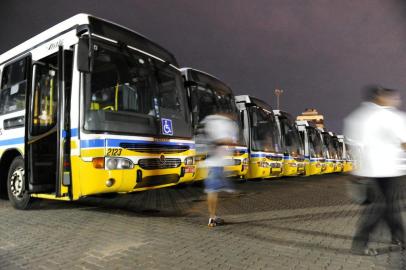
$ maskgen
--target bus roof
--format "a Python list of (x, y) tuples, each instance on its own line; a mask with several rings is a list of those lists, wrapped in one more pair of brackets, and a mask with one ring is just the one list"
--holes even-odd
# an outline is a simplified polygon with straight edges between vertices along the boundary
[(136, 36), (138, 41), (145, 42), (145, 41), (149, 43), (146, 47), (151, 50), (153, 54), (165, 61), (167, 61), (176, 66), (178, 66), (177, 62), (174, 56), (159, 45), (154, 43), (144, 36), (128, 28), (107, 20), (88, 14), (81, 13), (67, 19), (46, 30), (22, 43), (0, 55), (0, 65), (27, 52), (36, 47), (56, 37), (61, 34), (75, 29), (79, 26), (93, 24), (96, 31), (103, 32), (112, 31), (112, 29), (105, 29), (96, 24), (100, 22), (103, 22), (114, 28), (113, 30), (118, 30), (130, 32)]
[(262, 100), (258, 98), (248, 95), (239, 95), (235, 97), (237, 103), (245, 102), (245, 103), (254, 105), (262, 108), (268, 110), (268, 111), (273, 113), (272, 107), (269, 104)]
[(197, 81), (207, 84), (208, 84), (229, 94), (233, 94), (232, 90), (228, 85), (218, 78), (206, 72), (192, 68), (188, 67), (185, 67), (180, 69), (182, 73), (187, 73), (188, 75), (188, 80)]

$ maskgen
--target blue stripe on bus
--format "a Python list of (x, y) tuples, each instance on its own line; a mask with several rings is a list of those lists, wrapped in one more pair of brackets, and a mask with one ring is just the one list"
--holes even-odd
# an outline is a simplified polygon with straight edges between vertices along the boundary
[(80, 147), (83, 148), (90, 148), (101, 147), (105, 147), (105, 140), (103, 139), (93, 139), (91, 140), (80, 140)]
[(263, 154), (265, 153), (255, 154), (251, 153), (250, 156), (251, 157), (268, 157), (275, 158), (275, 157), (279, 158), (282, 157), (274, 154)]
[(20, 137), (20, 138), (9, 139), (5, 140), (0, 140), (0, 146), (14, 145), (17, 144), (24, 144), (24, 137)]
[(75, 137), (78, 136), (78, 128), (73, 128), (75, 129), (71, 129), (71, 137)]
[(85, 148), (106, 147), (120, 147), (121, 142), (122, 143), (142, 143), (154, 145), (152, 144), (174, 145), (186, 145), (190, 147), (190, 149), (195, 149), (194, 144), (190, 143), (165, 142), (155, 142), (140, 140), (134, 140), (112, 139), (92, 139), (90, 140), (81, 140), (80, 143), (81, 148)]
[(265, 157), (268, 155), (264, 154), (250, 154), (251, 157)]
[[(75, 128), (70, 130), (71, 136), (71, 137), (75, 137), (78, 136), (78, 130), (79, 129)], [(66, 135), (66, 130), (63, 130), (62, 135), (63, 138), (66, 138), (67, 134)]]

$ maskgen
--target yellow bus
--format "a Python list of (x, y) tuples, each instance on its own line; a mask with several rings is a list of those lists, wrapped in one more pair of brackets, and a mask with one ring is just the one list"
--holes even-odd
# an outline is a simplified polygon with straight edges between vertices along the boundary
[[(184, 77), (186, 87), (188, 91), (192, 121), (196, 145), (196, 156), (197, 172), (194, 180), (196, 181), (205, 179), (208, 174), (208, 169), (203, 165), (207, 155), (206, 148), (207, 145), (205, 141), (204, 134), (201, 134), (201, 129), (200, 125), (204, 118), (217, 112), (227, 113), (236, 121), (241, 131), (241, 119), (235, 103), (235, 98), (232, 89), (219, 79), (205, 72), (190, 68), (182, 68), (181, 70)], [(231, 165), (225, 167), (225, 172), (229, 177), (244, 178), (248, 171), (248, 151), (245, 141), (240, 131), (239, 141), (237, 146), (228, 146), (232, 155), (226, 157)]]
[(344, 167), (343, 150), (342, 145), (337, 137), (334, 133), (330, 132), (331, 135), (333, 140), (333, 145), (336, 151), (336, 165), (334, 173), (335, 172), (342, 172)]
[(345, 137), (342, 135), (337, 135), (337, 137), (341, 145), (343, 162), (343, 172), (349, 172), (353, 170), (353, 163), (351, 154), (351, 150), (348, 144), (346, 143), (345, 142)]
[(237, 106), (240, 110), (243, 121), (243, 132), (245, 139), (248, 143), (249, 151), (249, 169), (246, 178), (248, 179), (265, 178), (278, 177), (282, 175), (283, 155), (281, 147), (281, 142), (275, 117), (272, 108), (265, 102), (251, 96), (245, 95), (236, 96)]
[(34, 198), (65, 200), (76, 200), (84, 196), (106, 193), (124, 193), (168, 186), (193, 179), (195, 172), (194, 158), (195, 152), (186, 93), (175, 57), (168, 51), (132, 30), (87, 14), (79, 14), (43, 32), (0, 56), (0, 192), (3, 198), (7, 198), (16, 209), (28, 209)]
[(305, 175), (308, 176), (313, 175), (320, 174), (324, 171), (325, 167), (325, 160), (323, 152), (323, 144), (320, 132), (315, 126), (312, 122), (304, 121), (297, 120), (296, 122), (303, 142), (304, 147), (306, 164), (305, 169)]
[(303, 144), (296, 124), (292, 116), (288, 113), (283, 111), (277, 110), (273, 110), (277, 120), (277, 124), (281, 138), (282, 143), (282, 147), (284, 155), (283, 166), (283, 176), (289, 176), (304, 175), (305, 173), (306, 161), (305, 163)]
[(336, 172), (337, 168), (337, 166), (336, 162), (338, 158), (337, 156), (337, 152), (333, 142), (333, 137), (329, 132), (324, 130), (323, 132), (322, 130), (323, 143), (326, 150), (325, 155), (326, 153), (326, 168), (324, 172), (325, 173), (332, 173)]

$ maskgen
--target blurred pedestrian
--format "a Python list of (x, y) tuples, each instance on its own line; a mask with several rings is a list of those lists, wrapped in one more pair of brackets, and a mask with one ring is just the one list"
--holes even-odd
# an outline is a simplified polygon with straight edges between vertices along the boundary
[(367, 100), (345, 119), (344, 132), (349, 142), (359, 148), (356, 152), (357, 167), (352, 173), (374, 185), (373, 196), (368, 197), (369, 204), (363, 209), (353, 240), (352, 247), (352, 253), (363, 255), (378, 255), (378, 251), (368, 247), (369, 236), (381, 221), (385, 221), (389, 227), (391, 235), (392, 243), (405, 249), (405, 236), (398, 195), (399, 178), (404, 174), (402, 167), (402, 158), (405, 150), (406, 136), (406, 123), (402, 112), (396, 109), (401, 104), (400, 93), (396, 90), (376, 86), (367, 88)]
[(217, 113), (206, 117), (202, 122), (205, 131), (208, 153), (205, 163), (209, 171), (207, 179), (204, 182), (207, 195), (208, 209), (210, 215), (208, 225), (210, 227), (223, 224), (224, 220), (217, 216), (218, 194), (220, 192), (233, 192), (234, 190), (231, 181), (226, 178), (224, 170), (224, 167), (231, 164), (227, 164), (232, 160), (225, 157), (233, 154), (229, 152), (229, 146), (236, 145), (238, 138), (238, 126), (232, 117), (232, 116), (226, 113)]

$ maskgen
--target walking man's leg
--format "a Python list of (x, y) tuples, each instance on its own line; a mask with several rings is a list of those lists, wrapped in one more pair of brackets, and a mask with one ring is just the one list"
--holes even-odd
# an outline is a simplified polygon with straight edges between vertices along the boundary
[(352, 247), (352, 251), (357, 254), (368, 255), (375, 255), (378, 253), (376, 251), (367, 248), (370, 234), (375, 229), (379, 222), (383, 217), (385, 213), (385, 204), (381, 189), (379, 185), (379, 180), (373, 180), (377, 182), (378, 187), (374, 192), (376, 193), (372, 196), (374, 200), (368, 205), (364, 208), (361, 214), (353, 240)]
[(209, 213), (210, 217), (210, 218), (214, 219), (216, 216), (217, 207), (218, 197), (218, 193), (216, 192), (211, 192), (207, 194), (208, 208)]
[(382, 183), (383, 187), (383, 191), (386, 201), (385, 221), (386, 221), (390, 230), (392, 239), (392, 243), (401, 246), (405, 249), (405, 238), (404, 227), (402, 218), (401, 214), (399, 193), (398, 180), (397, 178), (388, 178), (386, 182)]

